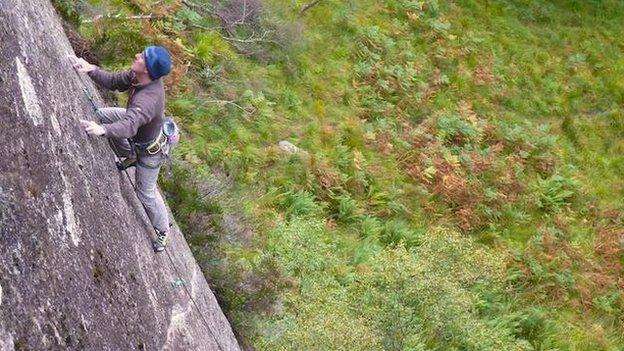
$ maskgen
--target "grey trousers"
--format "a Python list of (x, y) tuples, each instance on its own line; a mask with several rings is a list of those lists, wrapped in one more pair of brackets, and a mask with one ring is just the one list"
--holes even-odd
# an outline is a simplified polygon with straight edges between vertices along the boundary
[[(139, 151), (136, 154), (138, 161), (136, 166), (135, 179), (136, 192), (139, 199), (144, 206), (151, 222), (154, 228), (162, 232), (167, 232), (169, 228), (169, 220), (167, 211), (162, 197), (157, 189), (157, 183), (160, 167), (165, 157), (160, 153), (155, 155), (151, 155)], [(123, 118), (126, 112), (125, 108), (113, 107), (100, 108), (97, 112), (103, 124), (110, 124)], [(120, 157), (127, 157), (134, 154), (127, 139), (117, 138), (109, 138), (113, 151)]]

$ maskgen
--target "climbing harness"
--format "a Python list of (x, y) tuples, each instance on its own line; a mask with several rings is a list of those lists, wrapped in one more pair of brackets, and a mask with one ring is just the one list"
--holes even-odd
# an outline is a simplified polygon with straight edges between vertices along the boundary
[(147, 152), (148, 154), (153, 155), (158, 154), (156, 153), (161, 152), (168, 157), (172, 149), (176, 146), (179, 141), (180, 135), (177, 125), (171, 117), (166, 117), (164, 121), (158, 136), (155, 140), (144, 143), (138, 143), (131, 140), (131, 143), (136, 149)]
[[(155, 140), (144, 143), (135, 142), (132, 138), (128, 139), (133, 152), (140, 151), (144, 152), (152, 156), (161, 153), (169, 160), (172, 149), (179, 143), (180, 134), (177, 125), (171, 117), (166, 117), (164, 121), (158, 136)], [(136, 164), (136, 156), (134, 162), (118, 164), (118, 169), (123, 170)], [(145, 165), (141, 164), (148, 168), (153, 168), (153, 166)]]
[(151, 155), (156, 155), (158, 152), (163, 151), (163, 147), (166, 143), (166, 137), (163, 133), (162, 128), (158, 136), (155, 140), (144, 143), (138, 143), (131, 139), (129, 139), (131, 145), (137, 150), (143, 151)]
[[(197, 311), (208, 331), (217, 345), (218, 349), (221, 351), (225, 350), (214, 334), (209, 324), (201, 311), (183, 279), (179, 278), (174, 282), (175, 286), (172, 288), (183, 287), (193, 305)], [(83, 90), (100, 122), (101, 122), (101, 118), (98, 112), (98, 109), (92, 96), (87, 89), (84, 80), (78, 71), (74, 67), (73, 69), (83, 86)], [(165, 252), (176, 275), (180, 277), (181, 275), (173, 260), (173, 259), (166, 249)], [(137, 189), (128, 172), (127, 169), (123, 169), (124, 172), (133, 189)], [(117, 163), (121, 163), (117, 155), (118, 153), (115, 145), (111, 142)], [(145, 212), (147, 213), (144, 203), (140, 202)], [(178, 135), (176, 141), (171, 145), (175, 145), (179, 139), (179, 134)], [(158, 234), (158, 229), (153, 228), (157, 236)], [(175, 132), (179, 133), (177, 127), (175, 125)], [(173, 135), (170, 128), (169, 132)]]

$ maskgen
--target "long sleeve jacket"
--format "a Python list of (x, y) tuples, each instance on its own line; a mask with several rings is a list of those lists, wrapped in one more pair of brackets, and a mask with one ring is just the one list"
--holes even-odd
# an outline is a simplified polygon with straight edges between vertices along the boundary
[(153, 141), (158, 137), (164, 121), (164, 112), (165, 96), (163, 83), (161, 79), (155, 80), (143, 85), (136, 84), (135, 74), (131, 70), (118, 73), (111, 73), (99, 68), (88, 73), (91, 78), (99, 85), (109, 90), (128, 91), (129, 95), (125, 116), (120, 120), (110, 124), (104, 124), (105, 131), (105, 137), (131, 138), (138, 143), (145, 143)]

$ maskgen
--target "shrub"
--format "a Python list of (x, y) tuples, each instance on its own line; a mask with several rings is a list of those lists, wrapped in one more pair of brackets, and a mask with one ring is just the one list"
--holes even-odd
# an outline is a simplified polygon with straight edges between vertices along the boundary
[(64, 0), (53, 0), (52, 4), (60, 16), (68, 22), (76, 26), (80, 25), (81, 19), (81, 15), (76, 6), (76, 4), (74, 1)]
[(361, 272), (351, 293), (363, 315), (382, 335), (383, 349), (392, 350), (418, 349), (426, 345), (436, 345), (436, 349), (491, 350), (530, 350), (530, 346), (524, 341), (515, 339), (512, 335), (512, 329), (490, 325), (487, 318), (476, 313), (477, 294), (471, 290), (478, 286), (492, 292), (502, 288), (504, 265), (502, 257), (477, 246), (474, 242), (455, 233), (444, 230), (430, 231), (422, 237), (420, 246), (408, 250), (402, 246), (384, 250), (368, 263), (371, 269)]
[(409, 247), (417, 245), (421, 234), (407, 222), (401, 219), (392, 219), (385, 222), (381, 234), (380, 241), (387, 245), (395, 245), (402, 242)]
[(321, 208), (315, 201), (315, 197), (310, 193), (306, 191), (295, 191), (297, 192), (290, 191), (282, 194), (281, 206), (289, 216), (311, 216), (319, 214), (321, 212)]
[(471, 124), (464, 120), (458, 115), (451, 114), (442, 117), (438, 120), (437, 127), (438, 127), (437, 136), (442, 140), (446, 142), (453, 141), (462, 144), (477, 137), (478, 132)]
[(351, 222), (357, 218), (357, 212), (358, 206), (356, 201), (347, 194), (339, 196), (335, 199), (337, 203), (337, 211), (336, 216), (338, 220), (345, 222)]
[(213, 32), (205, 32), (197, 35), (195, 47), (195, 52), (197, 56), (203, 64), (214, 65), (220, 63), (221, 61), (232, 60), (235, 56), (231, 50), (228, 43), (217, 33)]
[(579, 186), (578, 181), (558, 174), (557, 174), (545, 179), (539, 178), (535, 190), (537, 194), (536, 203), (537, 207), (549, 212), (559, 212), (564, 206), (568, 205), (575, 194)]
[(370, 216), (364, 216), (360, 223), (360, 229), (359, 233), (362, 238), (367, 238), (373, 240), (378, 240), (380, 236), (383, 229), (381, 222), (378, 218)]
[(426, 345), (436, 345), (441, 349), (488, 350), (530, 350), (528, 344), (513, 337), (513, 327), (504, 324), (492, 325), (487, 322), (488, 317), (477, 314), (477, 288), (495, 294), (502, 288), (505, 269), (502, 257), (477, 246), (472, 240), (463, 238), (457, 233), (441, 230), (432, 231), (423, 236), (420, 246), (408, 250), (402, 245), (380, 250), (372, 243), (359, 247), (355, 261), (366, 264), (367, 268), (358, 271), (353, 278), (345, 280), (336, 268), (341, 266), (338, 256), (332, 255), (340, 246), (339, 238), (329, 239), (323, 221), (297, 219), (276, 226), (269, 238), (269, 248), (284, 272), (296, 278), (298, 288), (283, 296), (286, 308), (262, 334), (259, 343), (261, 349), (368, 350), (376, 349), (397, 350), (424, 350)]

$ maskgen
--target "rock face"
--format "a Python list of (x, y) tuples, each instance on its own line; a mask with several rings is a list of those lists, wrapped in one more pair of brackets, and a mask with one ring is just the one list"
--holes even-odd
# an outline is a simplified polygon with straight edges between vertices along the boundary
[[(239, 350), (238, 345), (230, 327), (178, 228), (174, 224), (172, 241), (165, 253), (153, 254), (151, 246), (153, 231), (126, 175), (116, 170), (113, 155), (104, 139), (87, 136), (79, 125), (79, 118), (96, 120), (83, 93), (83, 84), (65, 56), (74, 53), (48, 0), (25, 1), (0, 1), (0, 112), (2, 135), (0, 142), (0, 326), (0, 350), (155, 350)], [(88, 77), (83, 76), (88, 90), (98, 96)]]

